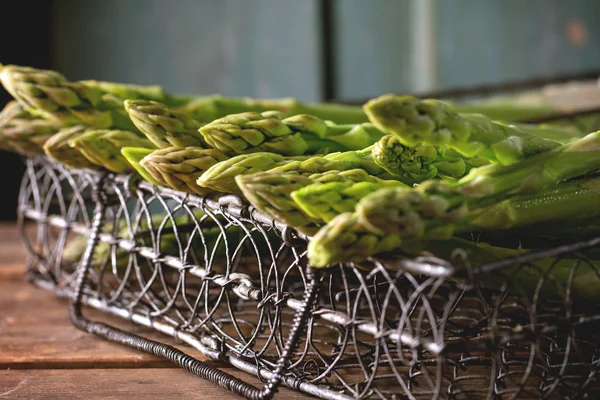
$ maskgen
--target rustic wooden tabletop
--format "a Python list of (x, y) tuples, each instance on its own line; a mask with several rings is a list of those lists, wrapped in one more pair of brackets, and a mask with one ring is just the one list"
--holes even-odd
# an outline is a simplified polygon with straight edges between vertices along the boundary
[[(237, 398), (233, 394), (211, 383), (202, 380), (183, 370), (176, 368), (170, 362), (104, 341), (74, 328), (69, 320), (66, 300), (57, 298), (52, 294), (37, 288), (25, 282), (25, 252), (14, 224), (0, 224), (0, 399), (154, 399), (172, 399)], [(112, 319), (112, 323), (146, 336), (177, 345), (164, 336), (150, 333), (125, 322)], [(209, 361), (230, 373), (258, 385), (258, 380), (226, 365)], [(308, 397), (283, 387), (275, 398), (306, 398)], [(101, 320), (104, 316), (89, 309), (87, 314)]]

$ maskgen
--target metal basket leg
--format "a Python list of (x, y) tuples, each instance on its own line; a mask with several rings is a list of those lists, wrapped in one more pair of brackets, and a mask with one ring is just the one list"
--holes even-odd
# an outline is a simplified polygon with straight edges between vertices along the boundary
[(295, 316), (293, 325), (276, 368), (271, 377), (261, 390), (237, 378), (199, 360), (171, 346), (154, 341), (145, 338), (119, 329), (104, 323), (89, 320), (82, 314), (82, 305), (83, 291), (87, 278), (93, 254), (98, 242), (106, 207), (100, 188), (96, 194), (94, 213), (91, 230), (88, 242), (78, 268), (78, 275), (74, 291), (69, 308), (71, 321), (77, 328), (110, 341), (122, 344), (140, 351), (167, 359), (184, 369), (204, 379), (214, 383), (237, 394), (253, 400), (267, 400), (273, 397), (282, 381), (294, 351), (298, 346), (300, 336), (306, 326), (312, 306), (317, 296), (318, 280), (318, 273), (309, 273), (309, 282), (305, 291), (302, 306)]

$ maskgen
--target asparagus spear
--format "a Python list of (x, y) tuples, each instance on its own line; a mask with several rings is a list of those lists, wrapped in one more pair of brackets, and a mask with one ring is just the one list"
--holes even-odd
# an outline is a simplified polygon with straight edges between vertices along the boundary
[(302, 114), (283, 119), (281, 113), (270, 111), (261, 113), (251, 112), (230, 115), (212, 122), (200, 128), (200, 132), (209, 145), (225, 152), (239, 154), (255, 152), (271, 152), (291, 156), (343, 150), (355, 150), (362, 149), (372, 144), (383, 135), (370, 124), (352, 125), (336, 125), (332, 123), (328, 123), (313, 116)]
[(428, 99), (420, 100), (411, 96), (385, 95), (365, 103), (364, 109), (372, 123), (384, 132), (395, 135), (407, 145), (429, 144), (434, 145), (446, 145), (467, 157), (479, 156), (503, 164), (510, 164), (538, 153), (545, 152), (560, 146), (558, 142), (532, 135), (514, 126), (496, 122), (481, 114), (460, 114), (453, 111), (449, 105), (441, 101)]
[(103, 92), (96, 87), (88, 86), (81, 82), (70, 82), (61, 74), (55, 71), (10, 65), (2, 68), (0, 72), (0, 81), (9, 93), (30, 113), (46, 118), (55, 119), (66, 125), (82, 124), (97, 128), (109, 128), (135, 130), (134, 126), (122, 107), (122, 99), (118, 99), (114, 94)]
[[(570, 145), (565, 146), (563, 152), (553, 151), (549, 156), (544, 153), (545, 160), (536, 164), (527, 159), (522, 167), (530, 172), (530, 179), (537, 177), (537, 184), (521, 186), (523, 177), (514, 173), (502, 174), (498, 173), (488, 179), (490, 185), (482, 185), (487, 190), (464, 189), (472, 183), (452, 187), (441, 182), (430, 182), (416, 189), (385, 188), (361, 199), (354, 212), (342, 214), (320, 230), (309, 245), (309, 259), (315, 266), (324, 266), (330, 263), (344, 261), (360, 261), (378, 252), (398, 249), (403, 241), (421, 239), (447, 239), (455, 233), (475, 229), (505, 229), (531, 225), (535, 223), (566, 220), (600, 214), (597, 205), (600, 200), (600, 178), (595, 177), (570, 181), (555, 186), (551, 183), (600, 169), (600, 160), (591, 153), (599, 153), (592, 146), (598, 135), (592, 134)], [(513, 188), (520, 187), (539, 191), (516, 191), (514, 196), (506, 195)], [(566, 160), (560, 156), (566, 152), (576, 152), (576, 156)], [(493, 184), (501, 179), (522, 179), (511, 183)], [(579, 172), (576, 165), (563, 165), (581, 159)], [(500, 170), (516, 170), (518, 165), (497, 168)], [(345, 249), (338, 247), (351, 240), (355, 243)], [(487, 189), (491, 187), (498, 189), (490, 195)], [(551, 186), (540, 191), (545, 186)]]
[(124, 147), (140, 147), (153, 148), (152, 143), (137, 133), (129, 131), (117, 130), (95, 129), (90, 129), (70, 140), (69, 145), (77, 150), (92, 163), (105, 168), (116, 173), (132, 172), (132, 167), (122, 155), (120, 150)]
[(265, 152), (256, 153), (241, 155), (220, 161), (209, 168), (201, 175), (197, 178), (196, 183), (198, 186), (220, 192), (229, 193), (242, 194), (235, 180), (235, 176), (252, 174), (269, 170), (275, 167), (292, 161), (278, 154)]
[(536, 124), (513, 122), (507, 122), (495, 120), (494, 123), (502, 124), (507, 126), (538, 137), (548, 139), (563, 144), (565, 144), (582, 137), (593, 130), (583, 131), (575, 126), (573, 125), (553, 125), (548, 123), (540, 124)]
[(418, 145), (414, 147), (404, 146), (396, 136), (386, 135), (375, 144), (372, 150), (372, 158), (377, 164), (390, 173), (406, 182), (412, 180), (416, 183), (433, 178), (446, 176), (454, 178), (461, 178), (473, 164), (478, 166), (487, 164), (487, 160), (471, 160), (444, 146), (438, 146)]
[(83, 168), (92, 169), (97, 169), (100, 167), (88, 160), (79, 150), (72, 147), (69, 144), (72, 140), (82, 135), (85, 131), (86, 127), (82, 125), (77, 125), (72, 127), (62, 129), (52, 136), (44, 143), (43, 148), (44, 152), (51, 158), (66, 165), (71, 168), (79, 169)]
[(202, 136), (197, 132), (202, 124), (184, 112), (176, 110), (158, 102), (142, 100), (125, 100), (124, 105), (126, 110), (136, 127), (158, 148), (163, 148), (175, 146), (180, 147), (189, 147), (189, 146), (206, 148), (207, 146)]
[[(150, 240), (151, 235), (143, 235), (149, 230), (147, 219), (142, 219), (133, 233), (123, 219), (115, 228), (115, 223), (107, 223), (103, 229), (103, 233), (111, 233), (115, 238), (135, 239), (139, 246), (155, 247), (162, 255), (181, 256), (181, 241), (186, 239), (183, 233), (176, 235), (171, 230), (173, 223), (182, 231), (184, 226), (198, 227), (188, 215), (178, 216), (172, 219), (163, 214), (156, 214), (151, 217), (151, 230), (155, 232), (162, 226), (160, 245), (156, 242)], [(202, 229), (202, 235), (195, 229), (189, 252), (194, 252), (197, 258), (222, 258), (227, 255), (225, 243), (239, 243), (246, 236), (244, 230), (238, 226), (229, 226), (224, 231), (209, 220), (201, 223)], [(117, 270), (125, 269), (129, 263), (130, 252), (113, 244), (101, 241), (96, 248), (92, 260), (92, 266), (98, 270), (112, 258)], [(68, 240), (62, 254), (62, 262), (76, 263), (80, 261), (88, 241), (86, 236), (78, 235)], [(194, 213), (196, 219), (200, 222), (203, 213), (197, 209)], [(259, 239), (254, 241), (260, 245)]]
[(121, 149), (121, 153), (126, 160), (141, 177), (150, 183), (158, 186), (162, 185), (161, 183), (152, 177), (152, 176), (140, 163), (142, 159), (150, 154), (156, 150), (154, 149), (143, 148), (135, 147), (124, 147)]
[(25, 119), (32, 119), (37, 118), (27, 112), (16, 100), (11, 100), (13, 101), (8, 102), (0, 113), (0, 127), (2, 127), (9, 123), (12, 120), (16, 118)]
[(338, 170), (342, 171), (359, 168), (364, 170), (371, 175), (375, 176), (382, 179), (391, 179), (402, 178), (393, 175), (388, 172), (375, 163), (371, 155), (371, 149), (369, 148), (362, 151), (352, 151), (331, 153), (324, 156), (316, 156), (308, 158), (304, 160), (296, 160), (292, 162), (287, 162), (273, 168), (270, 172), (296, 172), (300, 174), (320, 173), (333, 170)]
[(308, 234), (316, 231), (316, 224), (321, 224), (323, 219), (304, 212), (291, 196), (293, 192), (311, 185), (321, 185), (334, 182), (364, 182), (381, 183), (381, 180), (371, 176), (362, 169), (356, 169), (345, 171), (331, 171), (304, 176), (296, 173), (280, 173), (266, 172), (247, 175), (237, 175), (235, 180), (244, 195), (254, 207), (276, 219)]
[(32, 115), (27, 112), (16, 102), (13, 101), (8, 103), (0, 114), (0, 135), (2, 136), (1, 149), (7, 150), (23, 154), (38, 154), (43, 153), (42, 145), (63, 126), (56, 121), (43, 119)]
[[(478, 274), (473, 277), (478, 285), (494, 289), (501, 289), (505, 284), (509, 292), (518, 293), (533, 294), (538, 288), (542, 278), (544, 282), (540, 289), (540, 295), (550, 297), (559, 296), (564, 299), (572, 270), (574, 269), (574, 277), (571, 287), (571, 295), (594, 301), (600, 300), (600, 275), (590, 264), (581, 260), (558, 257), (545, 257), (526, 264), (515, 263), (511, 266), (499, 268), (490, 273)], [(467, 261), (470, 267), (476, 267), (497, 261), (525, 255), (536, 249), (516, 249), (499, 247), (480, 242), (479, 243), (454, 237), (443, 241), (436, 240), (421, 242), (414, 242), (402, 246), (403, 254), (412, 259), (420, 256), (431, 255), (451, 262), (454, 267), (462, 268)], [(402, 265), (402, 255), (385, 263), (386, 267), (393, 269)]]
[(298, 189), (291, 193), (291, 197), (299, 209), (314, 220), (320, 223), (324, 222), (328, 222), (338, 215), (345, 212), (352, 212), (361, 198), (380, 189), (388, 187), (407, 187), (399, 181), (389, 180), (378, 180), (373, 181), (339, 181), (323, 183), (314, 183)]
[(209, 122), (233, 114), (248, 112), (254, 112), (261, 113), (267, 111), (277, 111), (286, 116), (305, 114), (311, 115), (321, 119), (332, 121), (339, 124), (357, 124), (369, 121), (360, 107), (336, 104), (318, 103), (304, 103), (292, 98), (270, 99), (257, 99), (226, 97), (219, 95), (213, 95), (199, 98), (194, 98), (180, 108), (201, 122)]
[[(475, 169), (456, 185), (452, 186), (441, 182), (429, 181), (410, 193), (401, 193), (401, 190), (382, 191), (369, 197), (371, 199), (356, 208), (364, 222), (373, 230), (401, 233), (404, 225), (403, 219), (405, 215), (422, 214), (421, 225), (425, 229), (425, 221), (432, 220), (436, 223), (445, 219), (463, 218), (474, 210), (498, 202), (511, 195), (530, 192), (546, 188), (560, 182), (600, 170), (600, 132), (596, 132), (576, 141), (562, 146), (552, 151), (535, 156), (516, 164), (507, 166), (491, 165)], [(398, 204), (392, 208), (385, 208), (387, 214), (377, 207), (386, 207), (392, 204)]]
[(161, 149), (155, 151), (141, 159), (139, 163), (146, 172), (151, 175), (154, 181), (161, 185), (189, 193), (194, 193), (200, 195), (205, 195), (211, 192), (211, 190), (196, 184), (196, 180), (207, 170), (219, 162), (227, 159), (226, 155), (218, 150), (193, 147), (179, 148), (181, 147), (170, 147)]
[[(358, 169), (363, 169), (370, 175), (383, 179), (397, 179), (372, 161), (370, 148), (362, 151), (354, 151), (329, 154), (323, 157), (319, 156), (311, 157), (284, 157), (278, 154), (265, 152), (245, 154), (236, 156), (215, 165), (206, 171), (197, 181), (198, 185), (221, 192), (241, 194), (237, 184), (234, 179), (237, 175), (247, 175), (262, 172), (285, 173), (293, 173), (306, 176), (316, 173), (323, 173), (329, 171), (344, 171)], [(411, 179), (410, 184), (414, 183)]]

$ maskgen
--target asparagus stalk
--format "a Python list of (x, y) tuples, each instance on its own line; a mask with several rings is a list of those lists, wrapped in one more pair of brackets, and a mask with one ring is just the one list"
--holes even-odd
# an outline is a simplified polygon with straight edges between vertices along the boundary
[[(135, 232), (131, 232), (130, 228), (123, 219), (116, 227), (114, 223), (107, 223), (103, 229), (103, 233), (111, 233), (115, 238), (135, 239), (139, 246), (155, 247), (162, 254), (180, 257), (182, 233), (176, 234), (170, 231), (174, 224), (180, 229), (187, 225), (196, 225), (190, 216), (186, 215), (176, 217), (172, 219), (163, 214), (156, 214), (151, 217), (151, 230), (157, 232), (160, 226), (163, 231), (161, 235), (160, 245), (156, 242), (151, 241), (149, 235), (144, 235), (149, 229), (147, 219), (141, 219)], [(245, 236), (243, 229), (238, 226), (229, 226), (225, 231), (214, 224), (206, 224), (210, 221), (201, 222), (202, 234), (195, 230), (190, 249), (200, 258), (222, 258), (227, 255), (225, 243), (239, 243)], [(121, 270), (127, 267), (130, 257), (130, 252), (113, 244), (101, 241), (96, 248), (92, 260), (92, 266), (98, 269), (108, 262), (110, 266), (109, 259), (113, 257), (115, 270)], [(86, 236), (78, 235), (68, 240), (62, 254), (62, 262), (78, 263), (83, 255), (88, 240)], [(203, 214), (200, 210), (195, 210), (195, 219), (200, 221)]]
[(547, 105), (520, 104), (513, 101), (505, 100), (500, 101), (495, 100), (491, 101), (482, 101), (466, 103), (459, 103), (453, 102), (449, 103), (453, 110), (460, 113), (473, 113), (482, 114), (494, 120), (513, 121), (519, 121), (546, 116), (558, 114), (562, 111), (557, 108)]
[(207, 123), (228, 115), (249, 112), (261, 113), (267, 111), (277, 111), (286, 116), (306, 114), (322, 119), (332, 121), (339, 124), (357, 124), (369, 121), (360, 107), (344, 105), (321, 103), (304, 103), (292, 98), (270, 99), (255, 99), (226, 97), (219, 95), (206, 96), (208, 97), (194, 98), (186, 104), (182, 105), (181, 109), (200, 121)]
[(43, 148), (44, 152), (51, 158), (66, 165), (71, 168), (80, 169), (99, 169), (98, 165), (91, 162), (78, 150), (70, 146), (69, 143), (74, 139), (82, 135), (85, 131), (86, 127), (82, 125), (77, 125), (72, 127), (62, 129), (52, 136), (44, 143)]
[(0, 113), (0, 127), (2, 127), (9, 123), (15, 118), (24, 119), (33, 119), (38, 118), (28, 113), (16, 100), (12, 100), (6, 104), (6, 105)]
[(156, 150), (142, 158), (139, 162), (141, 166), (153, 179), (157, 184), (189, 193), (194, 193), (203, 196), (213, 191), (211, 189), (196, 184), (196, 180), (211, 167), (218, 163), (227, 159), (226, 155), (218, 150), (193, 147), (179, 148), (181, 147), (170, 147), (162, 149)]
[[(537, 184), (524, 183), (526, 174), (517, 175), (518, 165), (496, 168), (500, 170), (511, 170), (506, 174), (496, 173), (490, 177), (482, 176), (482, 181), (488, 180), (489, 185), (483, 184), (484, 191), (475, 190), (476, 186), (464, 190), (474, 182), (452, 187), (441, 182), (430, 182), (416, 189), (386, 188), (365, 197), (359, 201), (354, 212), (342, 214), (332, 220), (317, 233), (309, 245), (309, 260), (316, 266), (322, 267), (334, 262), (347, 261), (360, 261), (381, 251), (391, 251), (399, 248), (404, 240), (447, 239), (455, 233), (475, 229), (503, 229), (521, 227), (543, 222), (560, 221), (600, 214), (597, 204), (600, 200), (600, 177), (569, 181), (553, 187), (554, 182), (582, 175), (600, 168), (600, 162), (593, 147), (594, 141), (598, 140), (598, 134), (591, 134), (580, 140), (564, 147), (562, 152), (556, 151), (536, 157), (546, 159), (536, 163), (528, 159), (521, 168), (530, 172), (530, 181), (536, 177)], [(575, 156), (567, 159), (561, 157), (564, 153), (575, 152)], [(499, 182), (503, 179), (513, 180), (512, 184)], [(573, 164), (575, 160), (580, 160), (579, 169)], [(512, 190), (515, 188), (535, 190), (540, 191)], [(499, 189), (490, 194), (489, 188)], [(343, 244), (348, 249), (340, 248)], [(512, 197), (509, 192), (516, 193)]]
[(335, 170), (343, 171), (360, 168), (364, 170), (369, 174), (382, 179), (400, 179), (400, 177), (391, 174), (376, 164), (371, 155), (371, 147), (361, 151), (351, 151), (331, 153), (324, 156), (316, 156), (308, 158), (304, 160), (296, 160), (292, 162), (288, 162), (274, 168), (269, 172), (295, 172), (302, 174), (320, 173)]
[(441, 101), (429, 99), (423, 101), (411, 96), (386, 95), (366, 102), (364, 109), (372, 123), (384, 132), (395, 135), (407, 145), (427, 144), (432, 145), (446, 145), (468, 158), (477, 156), (502, 164), (510, 164), (539, 153), (548, 151), (561, 146), (558, 142), (532, 135), (516, 126), (495, 122), (482, 114), (460, 114), (452, 110), (449, 105)]
[(261, 152), (236, 156), (219, 162), (207, 169), (196, 181), (197, 185), (204, 188), (226, 193), (242, 194), (234, 178), (239, 175), (248, 175), (269, 170), (276, 166), (291, 162), (293, 161), (274, 153)]
[(247, 175), (237, 175), (235, 179), (244, 196), (248, 199), (251, 204), (259, 210), (282, 222), (295, 228), (302, 232), (309, 234), (316, 232), (316, 225), (323, 222), (321, 218), (312, 215), (303, 211), (292, 197), (292, 193), (311, 185), (322, 185), (328, 183), (341, 182), (345, 183), (362, 182), (380, 183), (382, 181), (370, 175), (361, 169), (344, 171), (331, 171), (304, 176), (296, 173), (278, 173), (266, 172)]
[(107, 93), (81, 82), (70, 82), (61, 74), (55, 71), (10, 65), (2, 68), (0, 72), (0, 81), (9, 93), (30, 113), (46, 118), (55, 119), (66, 125), (82, 124), (90, 127), (135, 130), (135, 127), (125, 112), (122, 105), (122, 99), (118, 99), (113, 93)]
[(158, 186), (162, 185), (159, 181), (155, 180), (152, 176), (140, 163), (142, 159), (150, 154), (156, 150), (154, 149), (143, 148), (135, 147), (124, 147), (120, 150), (122, 155), (136, 172), (144, 179), (150, 183)]
[(264, 113), (250, 112), (230, 115), (212, 122), (200, 128), (200, 132), (210, 146), (228, 153), (241, 154), (255, 152), (270, 152), (290, 156), (342, 150), (357, 150), (362, 149), (372, 144), (383, 135), (370, 124), (352, 125), (336, 125), (306, 114), (298, 115), (283, 119), (281, 113), (269, 111)]
[[(379, 191), (356, 208), (364, 222), (373, 230), (402, 234), (405, 223), (405, 215), (421, 215), (419, 226), (426, 230), (426, 221), (431, 220), (434, 224), (444, 220), (463, 219), (473, 211), (497, 202), (512, 195), (525, 193), (543, 189), (562, 181), (578, 177), (600, 169), (600, 132), (596, 132), (576, 141), (562, 146), (552, 151), (532, 157), (520, 163), (507, 166), (491, 165), (472, 170), (458, 185), (452, 186), (441, 182), (429, 181), (413, 191), (408, 192), (399, 190)], [(385, 208), (393, 204), (397, 204), (391, 208)], [(377, 207), (384, 207), (385, 211)]]
[(206, 143), (198, 131), (202, 124), (184, 112), (176, 110), (158, 102), (142, 100), (125, 100), (124, 106), (129, 116), (137, 128), (158, 148), (163, 148), (175, 146), (180, 147), (198, 147), (207, 148)]
[[(518, 293), (533, 294), (543, 278), (544, 282), (540, 289), (540, 295), (550, 297), (565, 296), (571, 273), (574, 268), (574, 277), (571, 287), (571, 295), (594, 301), (600, 300), (600, 275), (590, 264), (581, 260), (558, 257), (547, 257), (525, 264), (516, 263), (512, 266), (499, 268), (491, 272), (474, 276), (476, 283), (484, 287), (499, 289), (506, 285), (508, 292)], [(482, 242), (478, 243), (454, 237), (448, 240), (436, 241), (415, 242), (402, 246), (403, 253), (412, 259), (425, 255), (431, 255), (451, 262), (456, 267), (463, 267), (466, 260), (471, 268), (487, 264), (492, 262), (525, 255), (536, 250), (532, 249), (516, 249), (493, 246)], [(385, 263), (386, 267), (394, 269), (397, 265), (401, 267), (402, 257)], [(455, 257), (460, 253), (460, 258)]]
[(117, 130), (95, 129), (90, 129), (70, 140), (69, 145), (78, 151), (93, 164), (103, 167), (115, 173), (123, 173), (133, 171), (130, 164), (122, 155), (120, 150), (124, 147), (140, 147), (153, 148), (152, 143), (137, 133), (129, 131)]
[(319, 223), (328, 222), (338, 215), (345, 212), (353, 212), (360, 199), (380, 189), (388, 187), (407, 187), (399, 181), (389, 180), (381, 180), (377, 179), (372, 181), (368, 180), (362, 181), (339, 181), (323, 183), (319, 182), (298, 189), (291, 193), (291, 197), (299, 209), (315, 221)]
[(574, 140), (577, 140), (593, 130), (583, 131), (572, 125), (554, 125), (546, 123), (538, 125), (534, 124), (514, 122), (505, 122), (496, 120), (495, 123), (502, 124), (507, 126), (538, 137), (548, 139), (562, 144), (566, 144)]
[(404, 146), (396, 136), (386, 135), (379, 140), (374, 146), (371, 154), (375, 163), (390, 173), (406, 182), (411, 180), (416, 183), (437, 177), (447, 176), (454, 178), (462, 178), (474, 163), (478, 165), (487, 164), (487, 160), (471, 160), (444, 146), (438, 146), (418, 145), (414, 147)]
[(42, 145), (63, 126), (56, 121), (43, 119), (32, 115), (27, 112), (16, 102), (13, 101), (8, 103), (0, 114), (0, 135), (2, 136), (1, 149), (7, 150), (23, 154), (39, 154), (43, 153)]

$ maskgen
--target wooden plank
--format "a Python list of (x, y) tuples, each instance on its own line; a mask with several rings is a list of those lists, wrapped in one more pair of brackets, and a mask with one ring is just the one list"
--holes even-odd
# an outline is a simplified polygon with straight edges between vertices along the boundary
[(25, 263), (27, 253), (22, 243), (21, 238), (13, 222), (4, 222), (0, 224), (0, 276), (3, 282), (9, 281), (21, 281), (25, 279), (26, 266)]
[[(5, 279), (6, 275), (14, 276), (9, 268), (7, 275), (4, 267), (0, 267), (0, 368), (36, 368), (104, 368), (173, 367), (169, 361), (129, 349), (123, 346), (105, 341), (79, 330), (72, 326), (68, 316), (68, 302), (64, 299), (58, 299), (53, 294), (34, 287), (19, 279)], [(128, 322), (117, 318), (110, 318), (97, 311), (86, 310), (85, 315), (94, 320), (107, 321), (126, 330), (174, 345), (174, 341), (163, 335), (135, 326)], [(195, 355), (200, 356), (193, 348), (186, 347), (185, 350)]]
[(262, 97), (278, 97), (293, 96), (303, 100), (317, 100), (320, 96), (319, 0), (252, 0), (179, 0), (176, 5), (158, 0), (107, 0), (88, 4), (75, 0), (57, 0), (55, 10), (55, 67), (72, 79), (94, 79), (124, 81), (142, 84), (160, 84), (172, 92), (236, 95)]
[[(21, 371), (0, 371), (0, 399), (43, 399), (47, 400), (60, 399), (109, 399), (114, 400), (139, 398), (144, 399), (225, 399), (240, 398), (216, 385), (196, 377), (181, 369), (162, 369), (158, 370), (132, 369), (127, 370), (115, 369), (99, 369), (92, 372), (88, 370), (53, 370)], [(309, 397), (302, 394), (282, 387), (275, 398), (299, 399)], [(228, 372), (247, 381), (248, 376), (239, 371), (230, 369), (225, 372)], [(256, 378), (249, 378), (254, 385), (261, 385)]]

